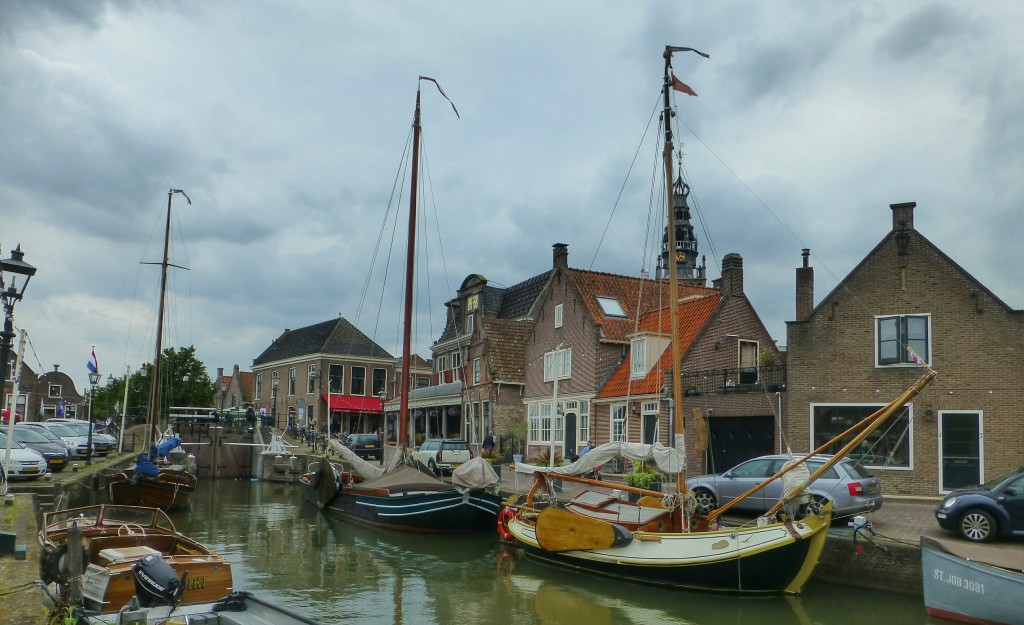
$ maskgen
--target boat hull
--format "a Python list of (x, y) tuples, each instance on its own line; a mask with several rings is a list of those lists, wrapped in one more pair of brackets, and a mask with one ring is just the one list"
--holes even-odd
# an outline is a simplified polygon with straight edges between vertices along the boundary
[[(429, 533), (452, 533), (494, 531), (498, 513), (504, 504), (497, 495), (485, 491), (473, 490), (462, 492), (452, 487), (435, 490), (413, 490), (394, 492), (369, 491), (352, 488), (344, 488), (322, 508), (324, 512), (350, 521), (370, 526), (408, 532)], [(315, 491), (312, 497), (315, 501)]]
[[(921, 542), (923, 587), (925, 607), (928, 614), (950, 620), (969, 623), (992, 625), (1024, 625), (1024, 612), (1021, 608), (1020, 599), (1024, 594), (1024, 573), (993, 566), (975, 558), (969, 559), (945, 550), (940, 541), (923, 537)], [(976, 545), (958, 545), (962, 548), (978, 550)], [(1019, 562), (1018, 566), (1024, 569), (1024, 562)]]
[(536, 538), (536, 526), (516, 516), (511, 519), (508, 528), (515, 542), (524, 547), (527, 557), (548, 563), (605, 576), (682, 589), (757, 594), (800, 592), (814, 570), (823, 548), (831, 515), (825, 515), (789, 525), (778, 523), (760, 527), (701, 532), (661, 534), (638, 532), (626, 545), (585, 550), (553, 551), (544, 549)]
[(196, 476), (183, 472), (162, 471), (155, 477), (148, 477), (126, 472), (112, 478), (108, 487), (111, 503), (119, 505), (133, 505), (158, 508), (165, 511), (172, 511), (187, 508), (191, 495), (196, 489)]

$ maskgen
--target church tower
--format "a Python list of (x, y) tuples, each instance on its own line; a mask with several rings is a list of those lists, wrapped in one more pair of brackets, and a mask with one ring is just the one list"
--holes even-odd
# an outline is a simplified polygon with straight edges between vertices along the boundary
[[(676, 261), (677, 279), (688, 283), (706, 286), (706, 259), (701, 258), (698, 266), (698, 247), (691, 221), (691, 215), (687, 200), (690, 193), (690, 186), (679, 176), (673, 186), (673, 206), (676, 247)], [(661, 279), (668, 279), (669, 257), (667, 224), (662, 239), (662, 251), (656, 276)]]

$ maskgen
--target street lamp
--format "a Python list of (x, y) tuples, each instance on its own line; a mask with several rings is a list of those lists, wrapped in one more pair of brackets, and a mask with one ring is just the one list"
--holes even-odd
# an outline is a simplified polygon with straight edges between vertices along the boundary
[[(36, 273), (36, 268), (23, 261), (24, 254), (18, 245), (12, 253), (10, 258), (0, 261), (0, 294), (4, 311), (3, 331), (0, 335), (0, 386), (0, 408), (6, 408), (6, 385), (8, 374), (7, 368), (13, 346), (14, 333), (13, 324), (13, 312), (16, 302), (21, 300), (31, 277)], [(4, 465), (9, 467), (13, 434), (13, 426), (17, 416), (17, 396), (12, 400), (12, 408), (9, 414), (7, 444), (5, 454)], [(20, 371), (12, 371), (11, 376), (12, 380), (18, 380)], [(6, 283), (5, 274), (12, 274), (9, 287)], [(23, 281), (19, 289), (17, 284), (17, 276), (22, 276)]]
[(278, 424), (276, 419), (277, 405), (277, 401), (279, 381), (278, 379), (274, 379), (272, 385), (272, 418), (275, 428)]
[(98, 370), (89, 372), (88, 376), (90, 384), (90, 399), (89, 403), (88, 434), (86, 465), (91, 464), (92, 453), (93, 429), (93, 406), (96, 387), (100, 377), (100, 372)]
[[(379, 430), (379, 439), (380, 437), (382, 447), (388, 446), (385, 442), (387, 435), (387, 419), (385, 407), (388, 394), (386, 388), (382, 388), (378, 394), (381, 404), (381, 430)], [(380, 457), (382, 466), (385, 460), (383, 450)]]

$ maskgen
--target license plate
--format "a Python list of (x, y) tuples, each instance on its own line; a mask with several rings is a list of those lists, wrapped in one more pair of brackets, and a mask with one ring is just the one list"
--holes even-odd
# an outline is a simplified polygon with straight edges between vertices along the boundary
[(461, 463), (454, 463), (450, 466), (452, 466), (452, 469), (456, 469), (460, 467), (461, 465)]
[(23, 469), (23, 473), (37, 473), (39, 472), (39, 468), (37, 467), (26, 467)]
[(364, 446), (368, 449), (376, 448), (375, 447), (375, 445), (373, 444), (368, 444)]
[(868, 491), (873, 493), (878, 491), (878, 485), (869, 485)]
[(59, 459), (54, 459), (50, 461), (53, 464), (62, 464), (64, 463), (64, 459), (62, 458), (57, 458)]

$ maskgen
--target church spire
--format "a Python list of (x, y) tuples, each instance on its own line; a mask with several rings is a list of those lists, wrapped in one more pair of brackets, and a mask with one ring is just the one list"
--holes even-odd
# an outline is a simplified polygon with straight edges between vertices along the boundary
[[(692, 283), (705, 284), (706, 280), (706, 265), (704, 260), (698, 267), (698, 246), (693, 227), (690, 221), (691, 215), (687, 200), (690, 193), (690, 187), (679, 174), (673, 186), (673, 205), (676, 251), (676, 259), (677, 279)], [(658, 275), (663, 279), (667, 279), (667, 269), (670, 265), (668, 256), (669, 248), (668, 224), (662, 238), (662, 250)]]

